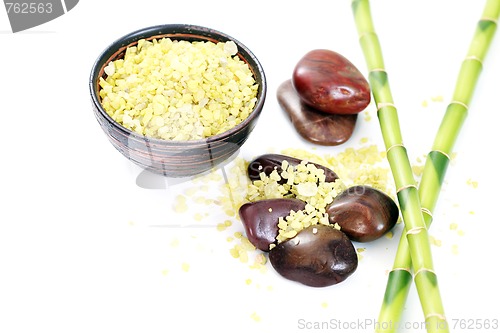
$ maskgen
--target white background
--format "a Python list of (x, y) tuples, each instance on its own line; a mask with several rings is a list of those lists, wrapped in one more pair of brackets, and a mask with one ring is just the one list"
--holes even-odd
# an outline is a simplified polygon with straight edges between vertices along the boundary
[[(366, 74), (366, 69), (352, 17), (350, 1), (165, 1), (82, 1), (66, 15), (24, 32), (12, 34), (5, 11), (0, 9), (0, 138), (2, 153), (0, 160), (0, 333), (55, 332), (192, 332), (198, 329), (223, 332), (317, 332), (301, 328), (300, 322), (342, 321), (354, 325), (347, 329), (329, 327), (325, 332), (371, 332), (374, 326), (355, 326), (377, 318), (401, 225), (395, 229), (396, 237), (368, 245), (356, 273), (341, 285), (321, 289), (307, 288), (279, 277), (268, 263), (267, 273), (256, 272), (229, 255), (230, 244), (225, 239), (242, 227), (237, 225), (221, 233), (215, 226), (228, 218), (215, 206), (201, 222), (194, 221), (192, 212), (177, 214), (171, 210), (176, 196), (187, 188), (199, 187), (190, 182), (156, 179), (165, 189), (149, 190), (135, 185), (140, 171), (114, 149), (101, 131), (91, 109), (88, 84), (91, 66), (101, 51), (116, 39), (132, 31), (152, 25), (172, 23), (197, 24), (221, 30), (246, 44), (261, 61), (268, 79), (268, 97), (258, 125), (238, 155), (247, 159), (267, 151), (291, 147), (314, 148), (298, 137), (274, 97), (279, 84), (290, 77), (295, 63), (309, 50), (326, 47), (344, 55)], [(455, 326), (457, 320), (500, 320), (500, 290), (495, 272), (498, 260), (498, 169), (496, 165), (499, 137), (500, 38), (496, 38), (486, 61), (466, 122), (455, 147), (456, 157), (448, 172), (430, 233), (443, 243), (432, 248), (448, 321)], [(412, 161), (429, 151), (437, 127), (451, 96), (460, 63), (464, 58), (484, 1), (470, 0), (413, 1), (373, 0), (372, 7), (376, 28), (381, 40), (394, 98), (399, 110), (404, 140)], [(339, 147), (316, 148), (316, 152), (334, 154), (358, 145), (363, 136), (383, 148), (373, 104), (366, 112), (372, 114), (372, 121), (359, 120), (351, 141)], [(414, 287), (403, 316), (410, 326), (424, 320)], [(457, 224), (463, 235), (449, 229), (451, 222)], [(477, 189), (467, 184), (468, 180), (478, 181)], [(189, 272), (182, 271), (182, 263), (189, 263)], [(430, 101), (440, 95), (443, 102)]]

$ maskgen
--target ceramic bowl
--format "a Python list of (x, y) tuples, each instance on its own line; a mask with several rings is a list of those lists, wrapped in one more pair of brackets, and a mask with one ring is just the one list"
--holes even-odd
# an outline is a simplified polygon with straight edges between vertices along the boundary
[[(90, 79), (90, 94), (94, 113), (100, 126), (111, 143), (121, 154), (137, 165), (152, 172), (169, 177), (187, 177), (199, 174), (209, 170), (220, 164), (236, 153), (245, 142), (254, 128), (260, 115), (265, 101), (267, 85), (263, 68), (253, 53), (244, 45), (234, 38), (224, 33), (208, 28), (199, 26), (182, 24), (172, 24), (148, 27), (128, 34), (115, 41), (100, 54), (92, 67)], [(99, 94), (99, 78), (105, 76), (104, 69), (109, 62), (123, 58), (126, 48), (136, 45), (140, 39), (159, 39), (166, 37), (175, 40), (225, 42), (230, 40), (237, 44), (239, 57), (248, 64), (259, 86), (256, 105), (253, 110), (246, 119), (236, 126), (225, 132), (204, 139), (188, 141), (179, 141), (165, 140), (147, 137), (126, 128), (112, 119), (103, 108)]]

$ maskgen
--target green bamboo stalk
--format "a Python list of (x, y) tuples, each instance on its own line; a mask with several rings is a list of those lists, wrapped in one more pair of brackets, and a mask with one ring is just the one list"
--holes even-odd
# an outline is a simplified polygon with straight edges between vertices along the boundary
[[(352, 8), (361, 46), (369, 72), (368, 78), (374, 99), (377, 106), (379, 122), (387, 153), (387, 157), (394, 179), (397, 190), (397, 197), (405, 226), (409, 248), (415, 273), (414, 278), (425, 319), (427, 323), (427, 332), (449, 332), (445, 316), (436, 275), (433, 266), (431, 249), (428, 234), (421, 207), (418, 191), (406, 150), (403, 144), (397, 110), (394, 104), (384, 63), (380, 43), (374, 28), (369, 1), (365, 0), (352, 0)], [(398, 275), (407, 275), (406, 279), (411, 279), (411, 271), (401, 270)], [(381, 328), (385, 327), (387, 323), (380, 323)]]
[[(467, 115), (470, 103), (482, 68), (482, 64), (487, 54), (495, 33), (500, 12), (500, 0), (487, 0), (466, 55), (461, 65), (456, 82), (452, 100), (449, 104), (434, 141), (432, 149), (427, 157), (422, 178), (419, 187), (419, 195), (426, 225), (430, 226), (433, 220), (432, 215), (441, 189), (452, 151), (454, 145)], [(379, 318), (379, 322), (394, 321), (400, 321), (403, 309), (411, 284), (411, 279), (408, 274), (411, 268), (411, 258), (405, 231), (402, 232), (392, 270), (389, 274), (385, 295)], [(393, 326), (383, 332), (394, 332)]]

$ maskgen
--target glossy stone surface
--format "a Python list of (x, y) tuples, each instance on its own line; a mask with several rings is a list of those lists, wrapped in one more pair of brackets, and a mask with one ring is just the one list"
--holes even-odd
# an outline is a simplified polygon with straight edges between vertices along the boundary
[(399, 216), (399, 210), (394, 200), (381, 191), (368, 186), (355, 186), (347, 189), (336, 197), (332, 203), (327, 207), (330, 223), (337, 223), (341, 229), (351, 240), (359, 242), (367, 242), (375, 240), (381, 237), (395, 226)]
[(292, 79), (293, 85), (303, 102), (315, 109), (324, 112), (334, 114), (355, 114), (364, 110), (368, 105), (371, 99), (369, 83), (356, 67), (346, 58), (340, 54), (330, 50), (320, 49), (308, 52), (297, 64), (294, 70)]
[(285, 278), (313, 287), (324, 287), (336, 284), (343, 281), (348, 277), (356, 270), (358, 263), (358, 259), (354, 246), (347, 236), (342, 232), (330, 226), (318, 225), (314, 225), (302, 230), (294, 237), (279, 244), (269, 252), (269, 260), (276, 271)]
[[(249, 178), (252, 180), (260, 180), (260, 173), (263, 172), (267, 175), (271, 174), (272, 171), (276, 169), (279, 174), (282, 170), (281, 165), (284, 160), (288, 161), (289, 165), (296, 165), (300, 164), (302, 160), (288, 156), (280, 154), (265, 154), (258, 157), (249, 163), (247, 170)], [(328, 168), (324, 166), (320, 165), (316, 163), (308, 162), (315, 165), (319, 169), (323, 169), (325, 174), (325, 182), (332, 182), (339, 178), (335, 172)], [(284, 179), (283, 182), (287, 182)]]
[(268, 199), (245, 204), (240, 207), (239, 211), (239, 215), (245, 229), (248, 240), (259, 249), (263, 251), (269, 251), (269, 245), (275, 243), (278, 232), (278, 221), (279, 217), (285, 217), (290, 214), (291, 210), (297, 211), (305, 209), (305, 202), (297, 199)]
[(336, 146), (345, 142), (351, 137), (354, 130), (357, 118), (357, 114), (342, 115), (340, 114), (329, 114), (317, 111), (303, 102), (294, 88), (291, 80), (287, 80), (278, 87), (277, 93), (277, 97), (279, 104), (288, 115), (295, 129), (304, 139), (315, 144), (327, 146)]

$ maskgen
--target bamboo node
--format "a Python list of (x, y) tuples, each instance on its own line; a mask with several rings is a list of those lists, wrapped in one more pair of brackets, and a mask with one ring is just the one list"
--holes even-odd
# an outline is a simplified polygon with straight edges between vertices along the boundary
[(434, 152), (438, 153), (442, 155), (450, 161), (451, 159), (449, 155), (448, 153), (447, 155), (447, 153), (440, 150), (432, 150), (432, 152)]
[(411, 276), (412, 274), (412, 273), (410, 269), (409, 268), (405, 268), (397, 267), (399, 268), (394, 268), (390, 271), (389, 270), (389, 274), (391, 272), (398, 271), (405, 271), (409, 273)]
[[(415, 227), (413, 228), (412, 228), (407, 231), (407, 235), (415, 235), (427, 229), (424, 227)], [(419, 271), (417, 273), (421, 271), (419, 269)]]
[(433, 215), (431, 211), (428, 209), (424, 207), (421, 208), (422, 213), (428, 215), (431, 219), (431, 220), (433, 219)]
[(421, 268), (414, 274), (415, 278), (419, 273), (424, 272), (428, 272), (434, 274), (432, 275), (436, 275), (436, 274), (433, 270), (426, 268)]
[(480, 21), (487, 21), (491, 22), (495, 24), (498, 24), (498, 22), (497, 18), (489, 17), (482, 17)]
[(396, 106), (392, 103), (387, 102), (385, 103), (379, 102), (381, 103), (377, 103), (377, 112), (381, 110), (380, 109), (387, 107), (391, 107), (396, 108)]
[(359, 40), (363, 39), (365, 36), (372, 35), (377, 36), (377, 34), (373, 31), (366, 31), (364, 32), (363, 32), (359, 34), (358, 33)]
[(426, 320), (432, 317), (436, 317), (441, 320), (446, 321), (446, 317), (442, 314), (438, 313), (429, 313), (431, 314), (427, 314), (425, 317)]
[(453, 100), (450, 102), (450, 106), (452, 104), (456, 104), (462, 106), (466, 109), (468, 110), (469, 109), (468, 105), (460, 101)]
[(397, 188), (396, 194), (398, 194), (400, 192), (409, 188), (413, 188), (417, 189), (416, 185), (412, 184), (408, 184), (408, 185), (403, 186), (398, 189)]
[(476, 61), (480, 63), (478, 64), (480, 64), (482, 68), (483, 66), (483, 60), (476, 56), (472, 55), (468, 56), (464, 59), (464, 63), (466, 61)]
[(391, 146), (388, 149), (387, 147), (386, 153), (388, 154), (390, 150), (396, 147), (401, 147), (406, 149), (402, 143), (397, 143), (399, 144), (395, 144)]

